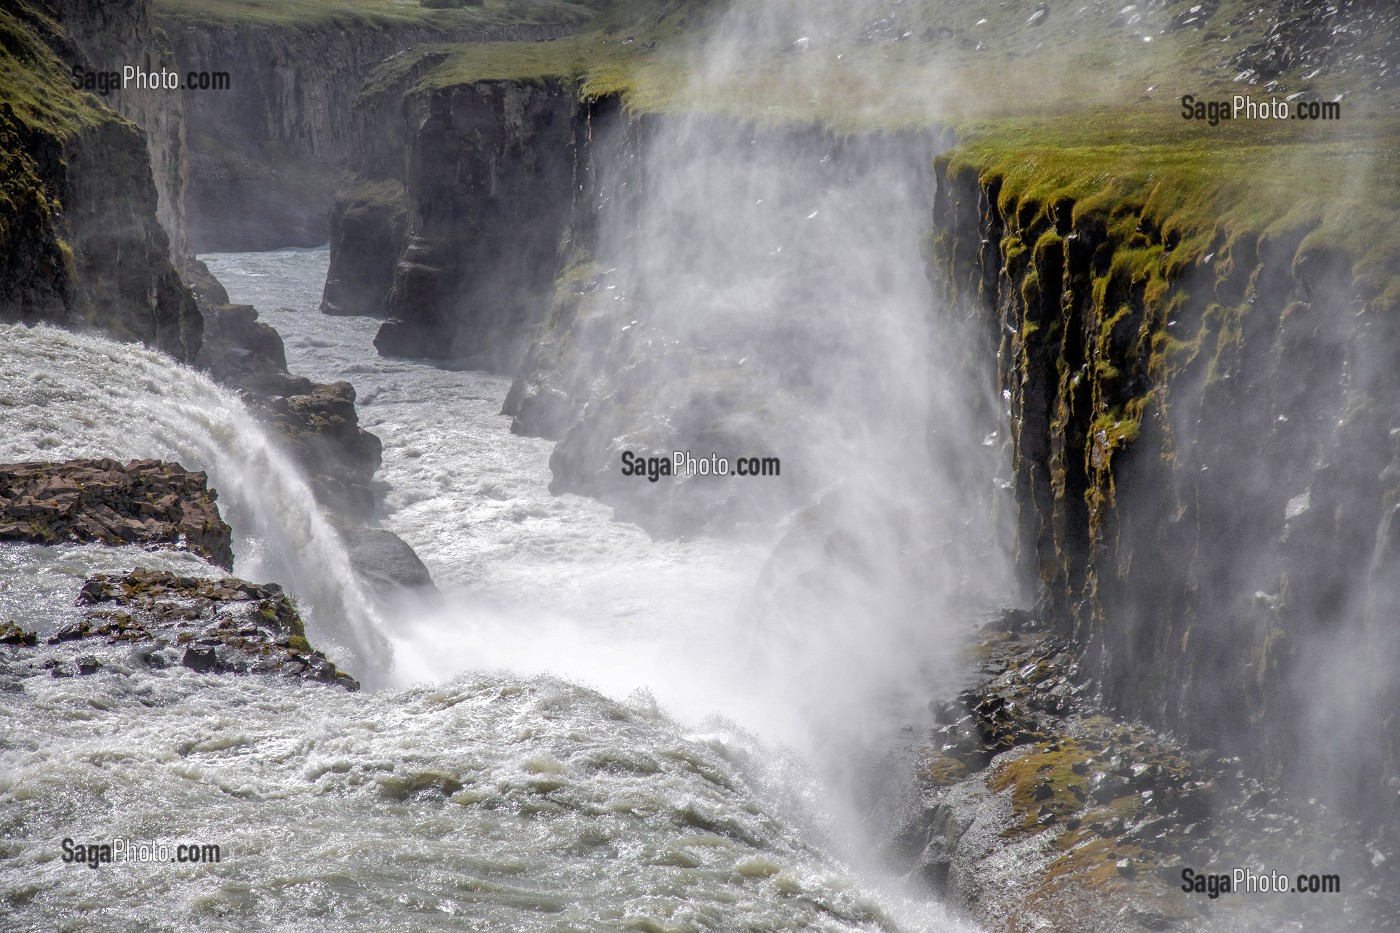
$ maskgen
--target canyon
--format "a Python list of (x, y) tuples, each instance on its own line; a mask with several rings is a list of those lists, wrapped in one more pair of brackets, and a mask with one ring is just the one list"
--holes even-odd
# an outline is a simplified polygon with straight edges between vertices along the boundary
[[(1231, 920), (1172, 901), (1166, 869), (1193, 858), (1259, 857), (1265, 832), (1296, 845), (1292, 858), (1325, 858), (1319, 838), (1335, 828), (1362, 917), (1381, 916), (1400, 816), (1395, 629), (1400, 384), (1389, 360), (1400, 274), (1389, 246), (1336, 234), (1336, 221), (1241, 209), (1105, 161), (1128, 182), (1088, 188), (1048, 157), (1031, 176), (1000, 148), (956, 120), (851, 127), (706, 109), (693, 99), (647, 108), (553, 52), (527, 69), (461, 68), (458, 47), (559, 49), (590, 25), (576, 10), (524, 21), (334, 18), (295, 25), (203, 18), (173, 3), (24, 2), (0, 24), (30, 51), (30, 75), (58, 103), (0, 109), (14, 219), (5, 225), (0, 317), (98, 329), (192, 363), (239, 392), (358, 541), (374, 536), (383, 443), (360, 424), (355, 386), (289, 373), (282, 337), (230, 294), (194, 255), (330, 244), (321, 312), (381, 319), (372, 342), (381, 355), (509, 377), (503, 408), (514, 435), (551, 441), (549, 492), (593, 498), (662, 542), (710, 537), (768, 544), (755, 615), (825, 633), (826, 617), (858, 630), (889, 614), (971, 646), (977, 685), (938, 694), (896, 754), (899, 767), (861, 790), (887, 860), (992, 929), (1044, 921), (1059, 929), (1228, 928)], [(1337, 60), (1366, 28), (1385, 35), (1394, 24), (1352, 3), (1324, 42), (1307, 12), (1282, 4), (1290, 25), (1235, 53), (1235, 66), (1276, 81)], [(64, 89), (66, 69), (131, 61), (235, 75), (229, 93), (80, 95)], [(626, 478), (617, 460), (624, 449), (644, 458), (683, 452), (782, 459), (781, 482)], [(1137, 146), (1136, 128), (1074, 142), (1083, 160)], [(1007, 857), (1035, 880), (1000, 894), (980, 877)], [(1397, 74), (1393, 41), (1369, 60), (1381, 90)], [(953, 629), (945, 618), (975, 604), (995, 621)], [(1270, 826), (1247, 801), (1276, 800), (1282, 817)], [(604, 34), (612, 55), (641, 44), (622, 31)], [(314, 680), (349, 679), (317, 652)], [(855, 568), (867, 587), (852, 594), (834, 564)], [(1174, 22), (1188, 13), (1167, 2), (1143, 7)], [(1368, 191), (1370, 165), (1336, 188)], [(1192, 842), (1185, 827), (1210, 822), (1212, 836)], [(416, 556), (405, 575), (432, 586)]]

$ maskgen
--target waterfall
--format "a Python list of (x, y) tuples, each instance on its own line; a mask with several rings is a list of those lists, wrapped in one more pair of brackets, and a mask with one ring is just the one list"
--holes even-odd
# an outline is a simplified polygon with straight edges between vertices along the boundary
[(389, 651), (377, 613), (352, 571), (346, 550), (320, 510), (300, 470), (274, 443), (233, 394), (162, 354), (90, 334), (76, 334), (44, 326), (0, 326), (6, 364), (0, 371), (0, 461), (102, 457), (121, 459), (159, 458), (208, 473), (224, 518), (234, 528), (235, 572), (250, 581), (283, 583), (298, 600), (312, 640), (338, 663), (372, 685), (389, 668)]

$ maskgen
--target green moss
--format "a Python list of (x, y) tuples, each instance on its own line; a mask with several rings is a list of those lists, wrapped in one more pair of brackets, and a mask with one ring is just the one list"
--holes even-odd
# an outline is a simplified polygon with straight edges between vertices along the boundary
[(1032, 752), (997, 765), (987, 785), (995, 792), (1011, 790), (1011, 802), (1020, 821), (1009, 830), (1012, 835), (1039, 832), (1051, 825), (1040, 822), (1042, 809), (1055, 813), (1078, 811), (1087, 795), (1089, 769), (1083, 766), (1093, 755), (1071, 738), (1036, 744)]
[[(16, 120), (32, 129), (62, 138), (69, 137), (85, 126), (111, 117), (94, 104), (92, 97), (75, 91), (61, 62), (41, 37), (50, 36), (57, 43), (62, 32), (60, 25), (42, 8), (22, 2), (0, 10), (0, 100), (10, 107)], [(19, 158), (25, 154), (6, 145), (0, 152), (0, 193), (16, 181), (15, 170)]]
[(1096, 447), (1106, 453), (1125, 445), (1130, 444), (1139, 437), (1140, 427), (1138, 420), (1117, 409), (1096, 418), (1091, 427), (1091, 433)]
[(1225, 243), (1297, 244), (1298, 259), (1327, 250), (1348, 259), (1355, 284), (1364, 296), (1392, 301), (1400, 294), (1395, 281), (1400, 265), (1400, 229), (1392, 221), (1400, 207), (1400, 154), (1390, 142), (1400, 133), (1400, 120), (1357, 112), (1355, 119), (1310, 133), (1295, 123), (1233, 123), (1209, 129), (1164, 110), (1114, 109), (1063, 115), (962, 122), (963, 143), (942, 161), (946, 173), (974, 173), (985, 183), (998, 182), (1001, 213), (1018, 225), (1052, 222), (1053, 206), (1072, 200), (1075, 227), (1102, 230), (1115, 245), (1112, 269), (1099, 288), (1141, 289), (1148, 304), (1163, 300), (1174, 284), (1214, 253), (1225, 259)]

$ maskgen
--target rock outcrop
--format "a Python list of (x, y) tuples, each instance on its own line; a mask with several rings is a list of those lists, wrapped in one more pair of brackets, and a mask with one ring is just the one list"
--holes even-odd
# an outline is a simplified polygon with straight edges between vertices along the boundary
[(395, 266), (387, 320), (374, 341), (384, 355), (419, 357), (468, 357), (481, 367), (510, 372), (518, 362), (527, 328), (538, 321), (552, 293), (561, 240), (574, 201), (576, 149), (582, 127), (576, 82), (559, 79), (485, 81), (413, 92), (404, 103), (408, 131), (405, 187), (408, 205), (407, 244)]
[(208, 487), (206, 473), (188, 471), (177, 464), (145, 459), (122, 464), (112, 459), (0, 465), (0, 539), (49, 544), (73, 542), (189, 550), (230, 571), (233, 563), (231, 528), (222, 520), (215, 502), (218, 493)]
[(133, 669), (182, 667), (208, 674), (262, 674), (333, 685), (354, 691), (360, 685), (309, 644), (295, 606), (277, 585), (256, 585), (235, 578), (207, 579), (139, 568), (127, 574), (99, 574), (86, 580), (78, 598), (83, 618), (64, 626), (40, 645), (36, 636), (13, 625), (0, 632), (5, 644), (16, 645), (0, 658), (0, 671), (12, 678), (47, 672), (54, 677), (95, 675), (109, 669), (129, 674)]
[(409, 227), (407, 209), (402, 183), (384, 182), (379, 184), (365, 184), (337, 196), (330, 218), (330, 264), (320, 309), (327, 314), (387, 316), (397, 257)]
[[(1395, 854), (1373, 823), (1349, 821), (1315, 804), (1301, 808), (1274, 783), (1250, 774), (1238, 758), (1184, 747), (1177, 740), (1131, 720), (1115, 719), (1097, 704), (1071, 643), (1027, 612), (1013, 611), (982, 627), (973, 641), (976, 682), (953, 699), (931, 703), (935, 723), (909, 751), (914, 784), (904, 789), (903, 821), (891, 828), (886, 856), (992, 930), (1059, 929), (1113, 933), (1154, 930), (1259, 930), (1285, 927), (1365, 930), (1396, 909), (1389, 859)], [(1324, 869), (1345, 876), (1347, 896), (1360, 907), (1348, 927), (1328, 898), (1285, 895), (1241, 905), (1182, 888), (1184, 867), (1203, 875), (1236, 865), (1263, 866), (1292, 878)]]
[(254, 415), (274, 428), (297, 462), (305, 469), (321, 502), (350, 516), (363, 519), (373, 516), (377, 498), (371, 482), (381, 463), (382, 445), (376, 436), (359, 427), (354, 388), (348, 383), (318, 384), (288, 371), (283, 341), (274, 328), (258, 320), (254, 306), (229, 303), (227, 292), (201, 261), (191, 259), (186, 272), (208, 325), (206, 340), (196, 363), (223, 384), (238, 390)]
[(353, 517), (368, 518), (374, 514), (377, 498), (371, 482), (381, 463), (382, 445), (378, 437), (359, 427), (354, 388), (349, 382), (340, 381), (332, 384), (312, 384), (309, 392), (299, 395), (254, 397), (249, 400), (253, 412), (276, 429), (296, 460), (307, 472), (314, 490), (323, 502)]

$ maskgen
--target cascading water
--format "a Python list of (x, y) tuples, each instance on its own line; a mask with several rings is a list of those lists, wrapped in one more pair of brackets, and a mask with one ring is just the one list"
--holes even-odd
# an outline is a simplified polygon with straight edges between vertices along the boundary
[(236, 572), (251, 580), (283, 583), (301, 599), (311, 631), (325, 649), (371, 682), (388, 667), (388, 648), (374, 610), (350, 568), (346, 551), (314, 502), (310, 489), (287, 457), (275, 448), (238, 400), (196, 372), (173, 364), (168, 357), (94, 336), (74, 334), (47, 327), (15, 326), (0, 327), (6, 365), (0, 375), (0, 461), (13, 462), (43, 458), (110, 457), (118, 459), (158, 458), (179, 462), (188, 469), (207, 471), (220, 497), (220, 509), (235, 531)]
[[(5, 677), (0, 795), (4, 842), (0, 895), (16, 928), (46, 929), (63, 917), (156, 930), (192, 922), (218, 929), (298, 929), (330, 922), (342, 928), (604, 929), (627, 923), (652, 929), (846, 930), (892, 928), (906, 908), (900, 897), (863, 892), (776, 814), (799, 812), (790, 796), (821, 789), (767, 784), (780, 760), (800, 773), (801, 763), (766, 751), (720, 721), (688, 736), (643, 695), (623, 704), (547, 676), (456, 672), (481, 667), (555, 668), (620, 694), (647, 683), (666, 695), (666, 678), (686, 665), (660, 654), (701, 629), (701, 618), (729, 619), (718, 598), (754, 578), (752, 550), (713, 543), (658, 546), (587, 499), (548, 496), (544, 488), (546, 444), (510, 436), (497, 412), (504, 381), (373, 357), (367, 346), (309, 336), (325, 319), (303, 312), (268, 315), (287, 328), (294, 362), (340, 359), (364, 386), (366, 422), (390, 437), (391, 524), (429, 544), (470, 534), (469, 560), (454, 568), (452, 547), (424, 552), (453, 596), (475, 596), (482, 610), (452, 615), (470, 634), (438, 645), (448, 665), (429, 664), (426, 639), (445, 637), (439, 623), (415, 637), (412, 619), (376, 616), (294, 466), (275, 451), (235, 398), (157, 353), (46, 328), (6, 328), (9, 367), (0, 386), (4, 459), (82, 456), (163, 457), (208, 470), (235, 531), (238, 573), (286, 582), (309, 615), (311, 636), (357, 675), (399, 641), (390, 681), (455, 678), (445, 685), (354, 695), (251, 677), (206, 677), (184, 669), (137, 672), (137, 662), (78, 680)], [(141, 564), (207, 574), (191, 556), (92, 547), (4, 545), (0, 557), (19, 576), (2, 597), (12, 617), (63, 619), (85, 574)], [(89, 870), (61, 862), (61, 840), (214, 843), (225, 853), (218, 866)], [(491, 474), (463, 487), (459, 456), (464, 437), (495, 454)], [(591, 656), (564, 660), (571, 646), (585, 645), (580, 616), (561, 611), (579, 594), (599, 615)], [(251, 257), (249, 263), (309, 262), (284, 283), (315, 281), (324, 252)], [(470, 413), (462, 432), (434, 435), (444, 398), (460, 398)], [(918, 902), (901, 929), (953, 929), (937, 907)], [(699, 678), (664, 698), (683, 715), (700, 711)], [(351, 335), (366, 322), (333, 322)], [(713, 650), (734, 633), (720, 625)]]
[[(235, 532), (239, 574), (286, 583), (309, 615), (311, 639), (374, 690), (358, 696), (255, 678), (207, 678), (181, 668), (129, 677), (119, 668), (78, 680), (32, 678), (0, 693), (0, 712), (13, 724), (3, 744), (1, 898), (28, 928), (75, 916), (147, 929), (193, 923), (214, 928), (755, 930), (959, 929), (938, 905), (861, 869), (858, 881), (820, 850), (865, 862), (849, 761), (892, 743), (888, 733), (921, 714), (922, 688), (948, 653), (950, 628), (974, 591), (996, 592), (1002, 568), (984, 559), (969, 585), (967, 490), (954, 470), (967, 426), (938, 362), (951, 347), (929, 346), (929, 296), (917, 250), (926, 208), (917, 167), (931, 153), (922, 145), (838, 157), (800, 137), (764, 149), (744, 129), (676, 120), (645, 143), (648, 183), (629, 212), (602, 212), (599, 257), (622, 268), (619, 300), (635, 302), (668, 338), (699, 350), (737, 328), (775, 351), (798, 319), (805, 351), (760, 358), (784, 379), (821, 365), (784, 458), (831, 493), (812, 517), (813, 539), (773, 550), (774, 540), (657, 542), (589, 498), (548, 495), (550, 443), (508, 434), (504, 378), (373, 355), (374, 322), (314, 314), (326, 256), (321, 250), (207, 257), (235, 300), (254, 302), (285, 337), (291, 368), (319, 380), (353, 380), (364, 426), (384, 439), (385, 524), (417, 548), (445, 593), (441, 600), (374, 608), (304, 484), (229, 395), (153, 353), (42, 328), (4, 332), (13, 362), (0, 385), (1, 456), (158, 456), (208, 471)], [(57, 839), (218, 842), (230, 855), (214, 867), (91, 873), (59, 862)], [(71, 599), (81, 574), (53, 573), (48, 605)], [(33, 554), (0, 550), (17, 567)], [(631, 183), (604, 171), (604, 189)]]

